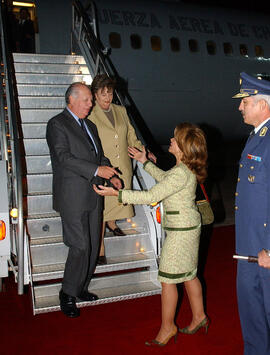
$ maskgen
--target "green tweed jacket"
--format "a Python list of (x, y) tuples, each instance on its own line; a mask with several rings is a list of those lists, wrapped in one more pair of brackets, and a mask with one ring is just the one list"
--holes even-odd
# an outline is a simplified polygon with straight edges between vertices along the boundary
[(157, 182), (157, 184), (147, 191), (121, 190), (118, 198), (120, 203), (137, 204), (147, 204), (163, 201), (163, 218), (162, 225), (165, 230), (174, 231), (188, 230), (197, 228), (201, 222), (201, 218), (195, 203), (195, 196), (197, 183), (195, 174), (191, 172), (185, 164), (181, 163), (168, 171), (164, 171), (155, 166), (152, 162), (148, 161), (144, 164), (144, 168)]

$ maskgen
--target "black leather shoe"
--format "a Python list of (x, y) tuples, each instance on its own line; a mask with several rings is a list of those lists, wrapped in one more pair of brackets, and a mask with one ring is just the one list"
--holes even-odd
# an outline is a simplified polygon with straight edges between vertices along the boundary
[(99, 256), (98, 258), (97, 265), (106, 265), (107, 263), (107, 259), (105, 255), (103, 256)]
[(76, 296), (80, 299), (78, 300), (85, 301), (93, 301), (98, 300), (98, 296), (95, 294), (87, 291), (83, 291), (79, 296)]
[(60, 304), (61, 311), (67, 316), (71, 318), (75, 318), (79, 316), (80, 315), (80, 311), (76, 306), (76, 298), (67, 294), (62, 291), (64, 290), (60, 290), (59, 294)]
[(118, 227), (114, 229), (110, 228), (107, 224), (108, 229), (116, 236), (125, 236), (126, 234)]

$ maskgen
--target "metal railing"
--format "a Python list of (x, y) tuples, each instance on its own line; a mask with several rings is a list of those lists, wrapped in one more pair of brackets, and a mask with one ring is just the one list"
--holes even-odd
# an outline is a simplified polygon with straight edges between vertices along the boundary
[[(5, 142), (3, 145), (4, 155), (8, 161), (11, 186), (9, 186), (11, 191), (10, 198), (10, 205), (18, 210), (18, 216), (16, 219), (16, 223), (12, 225), (12, 232), (16, 240), (17, 258), (18, 269), (17, 270), (18, 294), (23, 294), (24, 282), (24, 237), (23, 214), (23, 199), (22, 176), (21, 160), (20, 141), (21, 138), (19, 134), (18, 125), (18, 119), (15, 100), (16, 96), (15, 92), (16, 88), (16, 83), (14, 77), (12, 54), (9, 48), (8, 38), (7, 9), (3, 1), (2, 0), (0, 10), (1, 52), (4, 69), (5, 93), (8, 119), (7, 126), (9, 134), (8, 139), (6, 129), (2, 133), (2, 137)], [(5, 117), (4, 112), (1, 107), (1, 126), (6, 127)], [(8, 144), (10, 147), (10, 153), (8, 150)]]
[[(116, 79), (117, 83), (123, 83), (123, 79), (119, 75), (116, 69), (108, 56), (109, 50), (103, 46), (98, 37), (98, 33), (95, 6), (93, 1), (89, 2), (88, 10), (87, 14), (79, 0), (75, 0), (72, 5), (72, 36), (76, 41), (89, 69), (91, 75), (94, 76), (98, 74), (106, 73), (107, 75)], [(116, 103), (126, 106), (129, 117), (142, 143), (151, 149), (149, 150), (160, 151), (160, 147), (155, 141), (151, 133), (140, 114), (134, 102), (123, 84), (123, 87), (115, 90), (115, 99)]]

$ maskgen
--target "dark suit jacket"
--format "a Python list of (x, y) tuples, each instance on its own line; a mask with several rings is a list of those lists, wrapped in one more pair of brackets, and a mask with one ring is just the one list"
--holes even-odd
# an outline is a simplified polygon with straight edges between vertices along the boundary
[(33, 21), (29, 19), (26, 19), (23, 24), (19, 24), (18, 26), (19, 38), (20, 52), (25, 53), (35, 53), (35, 34)]
[(95, 141), (98, 150), (98, 154), (96, 154), (80, 126), (68, 111), (66, 108), (64, 111), (48, 121), (46, 137), (50, 151), (53, 173), (53, 208), (63, 214), (68, 215), (75, 212), (91, 211), (95, 208), (97, 201), (100, 197), (96, 194), (92, 188), (93, 183), (103, 184), (103, 179), (94, 176), (98, 166), (103, 165), (111, 166), (109, 161), (104, 155), (103, 151), (96, 127), (93, 123), (86, 119), (85, 121)]

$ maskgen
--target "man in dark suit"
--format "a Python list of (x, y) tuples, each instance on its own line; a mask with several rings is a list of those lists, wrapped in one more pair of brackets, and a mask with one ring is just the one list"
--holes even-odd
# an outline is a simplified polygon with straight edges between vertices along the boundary
[(18, 26), (18, 32), (20, 52), (25, 53), (35, 53), (35, 35), (34, 24), (32, 20), (30, 18), (30, 14), (27, 8), (21, 8), (20, 11), (20, 18)]
[(92, 105), (92, 93), (84, 83), (73, 83), (67, 90), (65, 96), (67, 107), (62, 112), (48, 121), (46, 137), (50, 151), (53, 174), (53, 208), (60, 213), (63, 229), (63, 241), (69, 248), (62, 284), (62, 288), (59, 294), (61, 311), (69, 317), (79, 317), (79, 310), (76, 306), (76, 297), (84, 301), (92, 301), (98, 299), (95, 294), (88, 292), (88, 287), (95, 268), (99, 249), (101, 230), (100, 232), (103, 206), (103, 200), (93, 191), (92, 184), (102, 184), (104, 179), (109, 180), (119, 187), (120, 181), (117, 177), (117, 171), (110, 165), (110, 161), (104, 156), (96, 126), (86, 118)]
[(252, 125), (254, 129), (248, 139), (240, 159), (238, 180), (236, 194), (235, 218), (236, 230), (236, 253), (245, 256), (258, 256), (258, 263), (249, 263), (244, 260), (239, 260), (237, 271), (237, 286), (238, 306), (244, 342), (244, 355), (270, 355), (270, 229), (270, 102), (270, 81), (260, 80), (245, 73), (241, 73), (241, 92), (233, 97), (242, 99), (239, 108), (246, 124)]

